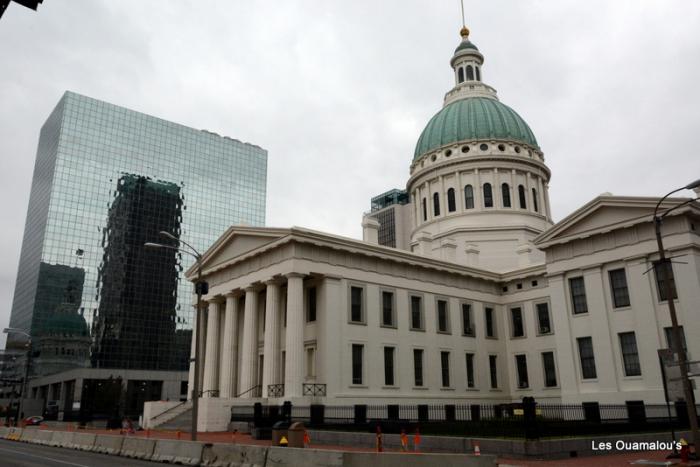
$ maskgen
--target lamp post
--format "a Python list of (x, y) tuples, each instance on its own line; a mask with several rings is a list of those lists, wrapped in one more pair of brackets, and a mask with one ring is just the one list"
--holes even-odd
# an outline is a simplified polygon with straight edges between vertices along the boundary
[(682, 335), (678, 322), (671, 283), (673, 272), (670, 258), (666, 258), (661, 233), (661, 225), (664, 217), (672, 211), (695, 200), (686, 201), (665, 211), (661, 216), (658, 212), (661, 204), (667, 197), (681, 190), (697, 188), (700, 184), (700, 178), (690, 184), (672, 191), (659, 200), (654, 211), (654, 219), (655, 231), (659, 255), (657, 274), (661, 273), (665, 288), (665, 292), (672, 324), (673, 345), (672, 351), (677, 355), (678, 359), (691, 432), (692, 440), (697, 450), (699, 441), (698, 434), (698, 423), (692, 385), (688, 373), (688, 366), (686, 356), (682, 346)]
[(23, 416), (23, 400), (24, 400), (28, 382), (30, 365), (32, 343), (32, 339), (30, 334), (24, 330), (16, 328), (4, 328), (3, 333), (10, 334), (14, 333), (23, 335), (27, 337), (27, 350), (25, 360), (24, 376), (23, 376), (19, 402), (18, 407), (18, 418)]
[(191, 438), (192, 442), (197, 440), (198, 401), (200, 392), (199, 383), (199, 368), (201, 356), (200, 350), (201, 328), (201, 318), (199, 314), (201, 307), (201, 297), (208, 292), (208, 285), (201, 280), (202, 269), (201, 260), (201, 254), (193, 247), (184, 241), (165, 231), (162, 231), (158, 234), (187, 247), (189, 249), (184, 249), (178, 246), (149, 242), (143, 245), (148, 248), (160, 248), (173, 250), (190, 255), (195, 258), (197, 269), (197, 281), (195, 287), (197, 295), (197, 302), (195, 316), (196, 321), (195, 338), (194, 375), (192, 392), (192, 417)]

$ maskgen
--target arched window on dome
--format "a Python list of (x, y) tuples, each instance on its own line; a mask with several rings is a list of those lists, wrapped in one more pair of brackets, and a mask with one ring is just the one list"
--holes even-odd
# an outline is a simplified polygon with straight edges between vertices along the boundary
[(475, 66), (476, 78), (477, 81), (481, 81), (480, 71), (480, 67), (477, 66), (476, 68)]
[(440, 214), (440, 204), (439, 195), (437, 192), (433, 194), (433, 206), (434, 216), (439, 216)]
[(467, 80), (470, 81), (474, 80), (474, 74), (473, 67), (470, 65), (469, 64), (466, 68), (466, 72)]
[(525, 189), (523, 185), (519, 185), (518, 187), (519, 201), (521, 210), (522, 209), (527, 209)]
[(510, 187), (509, 187), (508, 183), (503, 183), (501, 189), (502, 187), (502, 193), (503, 207), (511, 207)]
[(490, 183), (486, 183), (483, 185), (484, 207), (488, 208), (493, 207), (493, 199), (492, 188)]
[(447, 196), (448, 210), (450, 212), (455, 212), (456, 210), (455, 190), (453, 188), (449, 188), (447, 192)]
[(458, 83), (462, 83), (464, 80), (464, 71), (462, 67), (459, 67), (458, 70)]
[(537, 192), (535, 188), (532, 188), (533, 204), (533, 208), (535, 212), (539, 212), (538, 205)]
[(422, 199), (422, 206), (423, 220), (426, 221), (428, 216), (427, 213), (427, 201), (425, 197), (423, 198)]
[(466, 185), (464, 189), (465, 201), (465, 208), (468, 209), (473, 209), (474, 207), (474, 197), (472, 185)]

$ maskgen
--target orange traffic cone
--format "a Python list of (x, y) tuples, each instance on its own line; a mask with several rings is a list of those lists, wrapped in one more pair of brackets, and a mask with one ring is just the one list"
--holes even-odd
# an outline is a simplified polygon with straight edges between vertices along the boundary
[(481, 456), (480, 447), (478, 443), (474, 443), (474, 455), (476, 456)]

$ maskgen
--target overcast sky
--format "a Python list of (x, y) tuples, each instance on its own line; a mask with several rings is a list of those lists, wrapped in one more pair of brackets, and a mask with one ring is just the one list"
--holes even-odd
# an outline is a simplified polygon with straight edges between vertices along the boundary
[[(40, 126), (66, 89), (189, 126), (206, 129), (259, 145), (269, 150), (267, 226), (297, 225), (360, 238), (361, 214), (369, 208), (369, 198), (390, 188), (405, 186), (416, 140), (429, 118), (441, 108), (443, 94), (454, 84), (449, 60), (461, 37), (459, 0), (289, 0), (283, 1), (195, 0), (46, 0), (36, 12), (12, 3), (0, 21), (0, 200), (3, 215), (0, 236), (0, 327), (8, 323)], [(601, 193), (655, 196), (700, 177), (700, 154), (697, 137), (700, 127), (700, 2), (691, 0), (516, 0), (465, 0), (471, 40), (485, 56), (483, 80), (497, 89), (501, 100), (513, 108), (531, 125), (552, 171), (550, 194), (555, 221)]]

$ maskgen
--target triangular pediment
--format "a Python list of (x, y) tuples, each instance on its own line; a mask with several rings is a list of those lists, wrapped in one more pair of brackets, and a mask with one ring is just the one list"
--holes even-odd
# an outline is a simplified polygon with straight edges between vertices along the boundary
[[(538, 236), (535, 240), (535, 245), (545, 250), (548, 246), (607, 232), (630, 227), (634, 225), (652, 221), (658, 198), (610, 196), (601, 195), (583, 206)], [(670, 198), (662, 203), (659, 213), (682, 202), (686, 199)]]
[[(202, 255), (202, 268), (205, 269), (213, 267), (219, 264), (225, 263), (276, 241), (290, 233), (289, 229), (269, 228), (260, 227), (260, 228), (237, 226), (232, 226)], [(194, 267), (187, 272), (188, 277), (196, 271)]]

